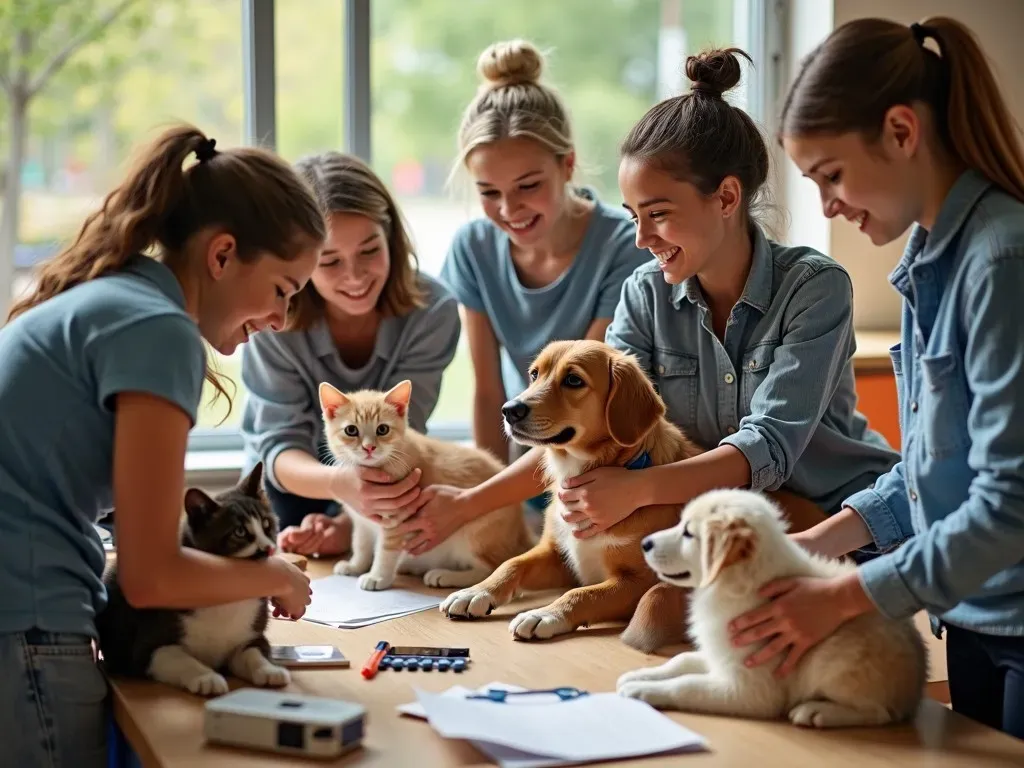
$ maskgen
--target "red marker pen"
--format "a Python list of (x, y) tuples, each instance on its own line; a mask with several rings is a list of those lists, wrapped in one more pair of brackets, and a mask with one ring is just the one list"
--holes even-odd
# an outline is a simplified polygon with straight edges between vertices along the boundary
[(362, 676), (366, 679), (372, 679), (376, 674), (382, 659), (386, 654), (390, 647), (389, 643), (385, 641), (381, 641), (377, 645), (374, 651), (364, 665), (361, 671)]

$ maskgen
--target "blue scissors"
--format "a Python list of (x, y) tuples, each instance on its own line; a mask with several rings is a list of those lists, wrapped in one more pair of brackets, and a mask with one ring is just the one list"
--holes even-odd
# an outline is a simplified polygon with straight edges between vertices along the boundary
[(484, 693), (467, 696), (467, 699), (489, 700), (499, 703), (505, 703), (508, 698), (514, 696), (524, 696), (540, 694), (555, 695), (561, 701), (568, 701), (589, 695), (587, 691), (581, 690), (574, 687), (556, 687), (558, 688), (520, 691), (509, 691), (502, 689), (489, 689)]

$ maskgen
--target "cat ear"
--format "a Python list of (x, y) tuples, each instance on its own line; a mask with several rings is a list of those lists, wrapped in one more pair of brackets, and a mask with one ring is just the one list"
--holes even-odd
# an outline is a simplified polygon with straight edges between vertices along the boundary
[(322, 382), (319, 386), (319, 393), (321, 408), (328, 419), (333, 419), (338, 409), (349, 404), (350, 400), (347, 396), (327, 382)]
[(412, 388), (412, 382), (409, 380), (403, 380), (386, 393), (385, 401), (391, 405), (397, 410), (400, 417), (404, 418), (406, 414), (411, 396)]
[(261, 498), (263, 467), (262, 461), (257, 463), (247, 476), (238, 483), (237, 488), (245, 495), (251, 498)]
[(200, 489), (196, 488), (189, 488), (185, 495), (184, 502), (185, 509), (190, 525), (200, 524), (214, 513), (218, 509), (218, 505), (213, 499)]

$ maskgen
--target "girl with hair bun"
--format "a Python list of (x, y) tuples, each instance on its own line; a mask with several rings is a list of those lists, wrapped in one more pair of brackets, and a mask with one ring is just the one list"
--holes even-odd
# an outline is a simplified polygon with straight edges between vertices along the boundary
[(800, 170), (819, 186), (825, 215), (853, 220), (876, 246), (893, 241), (911, 228), (903, 257), (889, 278), (904, 300), (901, 341), (892, 351), (901, 405), (902, 461), (869, 488), (846, 499), (833, 533), (812, 548), (839, 556), (872, 539), (871, 519), (889, 517), (907, 543), (841, 579), (788, 581), (769, 587), (776, 600), (735, 622), (736, 642), (764, 645), (750, 660), (761, 664), (788, 650), (783, 672), (843, 622), (873, 610), (898, 620), (926, 610), (938, 635), (944, 627), (952, 709), (1024, 739), (1024, 408), (1024, 159), (1019, 132), (980, 45), (969, 29), (954, 19), (939, 17), (908, 26), (881, 19), (862, 19), (840, 26), (806, 59), (787, 97), (781, 123), (781, 144)]
[[(724, 101), (723, 94), (739, 82), (741, 50), (712, 50), (687, 59), (686, 72), (693, 85), (688, 93), (655, 104), (630, 132), (622, 144), (619, 183), (629, 216), (633, 219), (636, 245), (656, 257), (627, 277), (605, 341), (635, 356), (655, 383), (666, 404), (669, 418), (709, 451), (699, 457), (676, 464), (645, 469), (599, 468), (568, 481), (559, 494), (580, 539), (599, 535), (643, 505), (684, 504), (703, 491), (726, 486), (770, 490), (783, 487), (816, 503), (825, 514), (837, 512), (845, 496), (867, 487), (892, 467), (898, 457), (857, 411), (852, 359), (854, 348), (851, 279), (837, 263), (808, 247), (788, 247), (769, 240), (756, 218), (769, 170), (768, 149), (756, 125), (743, 111)], [(535, 486), (536, 457), (530, 454), (479, 489), (441, 494), (453, 515), (471, 517), (528, 495)], [(883, 551), (901, 543), (899, 530), (885, 515), (865, 522), (876, 535), (866, 551)]]
[(613, 315), (623, 280), (649, 257), (632, 243), (631, 225), (623, 212), (600, 201), (592, 189), (576, 186), (577, 158), (569, 115), (559, 94), (541, 81), (544, 59), (530, 42), (515, 40), (493, 44), (479, 56), (480, 90), (464, 112), (458, 136), (459, 153), (453, 173), (464, 168), (471, 177), (485, 216), (465, 225), (456, 233), (441, 274), (461, 304), (475, 372), (473, 427), (475, 442), (507, 461), (510, 451), (499, 422), (502, 403), (526, 389), (528, 368), (536, 354), (552, 339), (602, 338)]

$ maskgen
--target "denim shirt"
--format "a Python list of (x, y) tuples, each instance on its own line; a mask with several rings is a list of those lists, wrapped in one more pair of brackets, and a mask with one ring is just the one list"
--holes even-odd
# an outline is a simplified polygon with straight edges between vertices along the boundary
[(854, 496), (847, 502), (866, 516), (890, 514), (911, 538), (900, 548), (861, 566), (860, 578), (866, 592), (884, 615), (903, 618), (925, 608), (932, 616), (934, 626), (945, 623), (990, 634), (1024, 636), (1024, 297), (1024, 206), (974, 171), (963, 174), (948, 194), (931, 232), (916, 227), (890, 280), (903, 297), (901, 342), (891, 351), (898, 382), (903, 460), (871, 488)]
[(372, 356), (361, 368), (350, 368), (342, 358), (324, 319), (307, 330), (275, 333), (262, 330), (243, 347), (241, 375), (246, 392), (241, 428), (245, 450), (244, 473), (262, 459), (267, 480), (276, 488), (282, 490), (273, 468), (277, 456), (286, 449), (299, 448), (318, 458), (324, 456), (324, 425), (319, 399), (319, 384), (326, 381), (346, 393), (362, 389), (387, 390), (406, 378), (413, 383), (408, 415), (411, 428), (423, 433), (439, 397), (444, 371), (454, 358), (462, 328), (456, 300), (440, 282), (421, 274), (419, 278), (427, 305), (401, 317), (385, 316), (379, 327)]
[[(697, 279), (691, 278), (676, 286), (667, 285), (656, 263), (640, 266), (624, 284), (621, 300), (605, 340), (611, 345), (635, 356), (651, 378), (665, 402), (669, 419), (705, 448), (728, 444), (740, 450), (750, 463), (753, 490), (774, 490), (784, 487), (817, 503), (826, 513), (836, 512), (849, 494), (868, 487), (898, 461), (898, 456), (857, 410), (852, 358), (855, 348), (852, 318), (852, 287), (850, 277), (836, 262), (807, 247), (786, 247), (771, 241), (755, 226), (751, 269), (743, 292), (731, 313), (722, 342), (713, 333), (711, 316)], [(866, 521), (882, 551), (906, 538), (887, 515)]]

